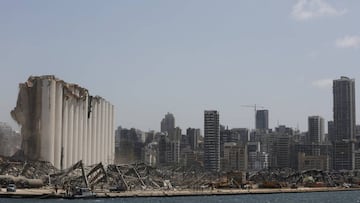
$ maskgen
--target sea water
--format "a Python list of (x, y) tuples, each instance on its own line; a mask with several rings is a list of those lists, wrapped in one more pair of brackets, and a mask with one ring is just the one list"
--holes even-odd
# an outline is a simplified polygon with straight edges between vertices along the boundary
[(204, 196), (193, 196), (171, 197), (139, 197), (123, 198), (101, 199), (82, 200), (80, 199), (76, 200), (54, 199), (18, 199), (0, 198), (0, 203), (21, 203), (34, 202), (48, 203), (52, 202), (63, 203), (81, 203), (85, 202), (102, 203), (144, 203), (142, 202), (151, 203), (163, 203), (167, 202), (176, 203), (198, 203), (202, 202), (207, 203), (242, 203), (240, 202), (249, 203), (282, 203), (280, 202), (289, 203), (295, 202), (306, 203), (360, 203), (360, 191), (340, 191), (338, 192), (322, 192), (300, 193), (289, 193), (267, 194), (257, 194), (235, 195)]

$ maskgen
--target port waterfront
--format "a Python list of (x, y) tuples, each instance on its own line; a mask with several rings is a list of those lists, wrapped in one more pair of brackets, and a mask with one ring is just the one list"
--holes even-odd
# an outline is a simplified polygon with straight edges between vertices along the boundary
[[(288, 188), (266, 189), (220, 189), (192, 190), (137, 190), (122, 192), (113, 192), (95, 191), (97, 195), (96, 198), (118, 198), (141, 197), (165, 197), (188, 196), (202, 196), (221, 195), (264, 194), (289, 193), (323, 192), (350, 191), (359, 191), (360, 188), (329, 187), (320, 187), (316, 188), (302, 187), (297, 188)], [(0, 193), (0, 198), (37, 198), (41, 199), (56, 198), (63, 198), (66, 191), (60, 190), (56, 194), (53, 189), (44, 189), (19, 189), (15, 192), (7, 192), (3, 190)]]

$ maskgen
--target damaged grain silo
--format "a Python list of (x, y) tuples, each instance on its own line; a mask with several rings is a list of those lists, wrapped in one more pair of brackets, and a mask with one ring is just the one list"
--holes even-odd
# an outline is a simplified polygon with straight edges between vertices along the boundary
[(115, 149), (114, 126), (114, 106), (104, 99), (98, 96), (90, 96), (88, 90), (75, 84), (67, 83), (50, 75), (44, 76), (31, 76), (26, 82), (19, 85), (19, 92), (16, 106), (11, 113), (13, 119), (21, 125), (21, 133), (23, 138), (22, 149), (25, 157), (31, 160), (37, 160), (48, 161), (58, 168), (64, 169), (81, 160), (88, 165), (101, 162), (111, 164), (114, 160)]

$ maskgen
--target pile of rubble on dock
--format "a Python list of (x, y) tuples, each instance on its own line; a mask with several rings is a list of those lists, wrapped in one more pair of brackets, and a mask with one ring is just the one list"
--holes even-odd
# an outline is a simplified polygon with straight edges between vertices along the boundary
[(18, 160), (10, 158), (0, 157), (0, 185), (4, 186), (11, 183), (15, 183), (19, 187), (40, 187), (44, 185), (44, 183), (48, 182), (49, 174), (54, 173), (58, 171), (54, 166), (47, 162), (39, 161), (26, 161)]
[(347, 171), (339, 172), (328, 172), (317, 170), (310, 170), (301, 172), (286, 168), (282, 169), (266, 169), (251, 173), (236, 172), (236, 171), (224, 173), (205, 173), (202, 168), (187, 168), (171, 166), (156, 168), (141, 163), (114, 165), (109, 165), (105, 166), (101, 163), (90, 166), (86, 166), (80, 161), (69, 168), (65, 170), (58, 170), (48, 162), (36, 161), (18, 161), (8, 158), (0, 157), (0, 185), (5, 185), (10, 183), (14, 183), (19, 187), (32, 187), (51, 186), (66, 189), (71, 187), (88, 188), (95, 190), (126, 191), (131, 190), (180, 190), (187, 189), (198, 190), (208, 188), (245, 188), (249, 187), (270, 188), (301, 186), (310, 187), (322, 187), (345, 186), (358, 187), (360, 182), (360, 173)]

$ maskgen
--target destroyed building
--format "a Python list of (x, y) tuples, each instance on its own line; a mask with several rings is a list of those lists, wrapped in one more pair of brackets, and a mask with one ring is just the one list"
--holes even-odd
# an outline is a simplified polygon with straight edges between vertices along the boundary
[(101, 162), (106, 163), (113, 163), (115, 150), (114, 125), (114, 106), (100, 96), (91, 96), (88, 90), (76, 84), (67, 83), (51, 75), (44, 76), (32, 76), (25, 82), (19, 84), (19, 92), (16, 107), (12, 110), (11, 114), (13, 118), (21, 127), (21, 134), (23, 139), (21, 148), (26, 158), (32, 160), (37, 160), (48, 161), (56, 167), (63, 169), (69, 167), (81, 159), (87, 165)]

